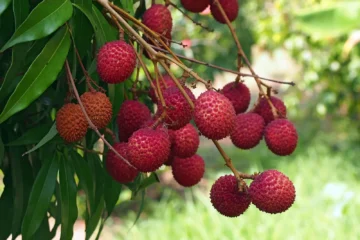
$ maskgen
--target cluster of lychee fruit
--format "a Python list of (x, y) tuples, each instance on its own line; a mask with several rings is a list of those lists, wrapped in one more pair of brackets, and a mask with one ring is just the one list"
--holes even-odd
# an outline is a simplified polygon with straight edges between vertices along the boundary
[[(162, 165), (171, 166), (174, 178), (181, 186), (190, 187), (199, 183), (205, 172), (205, 163), (202, 157), (196, 153), (200, 142), (199, 134), (214, 141), (229, 137), (234, 145), (241, 149), (251, 149), (258, 145), (263, 138), (270, 151), (280, 156), (291, 155), (296, 148), (298, 136), (294, 126), (286, 117), (286, 108), (282, 100), (273, 96), (261, 96), (253, 108), (247, 112), (250, 104), (250, 91), (245, 84), (239, 81), (231, 82), (218, 91), (209, 88), (196, 99), (190, 88), (184, 82), (173, 78), (166, 73), (150, 80), (152, 85), (158, 87), (149, 89), (148, 96), (157, 107), (157, 111), (153, 115), (145, 104), (137, 100), (127, 100), (122, 103), (116, 119), (119, 141), (112, 146), (127, 162), (112, 151), (108, 152), (105, 163), (106, 169), (113, 179), (121, 183), (133, 182), (139, 172), (146, 173), (157, 171)], [(254, 174), (252, 183), (243, 190), (239, 190), (240, 179), (232, 175), (221, 176), (211, 188), (210, 198), (213, 205), (221, 214), (231, 217), (239, 216), (248, 208), (251, 202), (262, 211), (270, 213), (279, 213), (288, 209), (295, 201), (295, 189), (289, 178), (276, 170), (268, 170), (258, 174)], [(56, 127), (61, 137), (67, 142), (78, 142), (84, 137), (89, 127), (89, 120), (99, 129), (107, 127), (112, 118), (112, 104), (103, 92), (91, 91), (83, 94), (80, 99), (83, 106), (68, 102), (58, 112), (56, 118)], [(102, 81), (111, 84), (122, 83), (131, 76), (136, 66), (136, 53), (134, 48), (123, 40), (106, 43), (99, 51), (97, 57), (97, 71)], [(155, 32), (171, 38), (172, 20), (169, 10), (164, 5), (154, 4), (143, 14), (143, 24)], [(182, 0), (183, 7), (197, 13), (210, 4), (215, 19), (222, 22), (215, 4), (211, 1), (198, 1), (192, 5), (192, 1)], [(219, 0), (231, 21), (236, 18), (238, 9), (237, 0)], [(85, 117), (83, 110), (87, 113), (89, 119)]]

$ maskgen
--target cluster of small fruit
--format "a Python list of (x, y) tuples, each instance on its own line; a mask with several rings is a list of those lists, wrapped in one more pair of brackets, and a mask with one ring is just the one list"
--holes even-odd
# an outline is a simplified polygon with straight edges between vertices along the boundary
[[(246, 113), (250, 103), (250, 90), (241, 82), (234, 82), (227, 84), (220, 92), (210, 89), (202, 93), (197, 99), (187, 86), (179, 81), (180, 89), (175, 83), (176, 79), (172, 79), (169, 75), (165, 74), (154, 80), (152, 85), (158, 85), (157, 89), (150, 89), (149, 96), (157, 107), (157, 112), (152, 116), (147, 106), (136, 100), (126, 100), (122, 105), (117, 116), (120, 143), (115, 143), (113, 147), (126, 161), (120, 158), (113, 151), (109, 151), (106, 158), (106, 167), (110, 175), (117, 181), (121, 183), (132, 182), (140, 172), (153, 172), (160, 168), (163, 164), (171, 166), (175, 180), (180, 184), (186, 187), (193, 186), (199, 182), (204, 175), (205, 165), (203, 158), (196, 154), (200, 142), (198, 131), (207, 138), (215, 141), (230, 136), (234, 145), (242, 149), (249, 149), (254, 147), (264, 138), (269, 149), (274, 153), (281, 156), (289, 155), (295, 150), (297, 143), (297, 132), (292, 123), (286, 119), (286, 107), (280, 99), (272, 96), (261, 97), (254, 108)], [(231, 217), (239, 216), (248, 208), (251, 202), (261, 210), (270, 213), (278, 213), (287, 210), (293, 203), (295, 199), (295, 189), (291, 181), (283, 174), (275, 170), (269, 170), (259, 174), (253, 175), (253, 182), (243, 191), (239, 191), (239, 179), (232, 175), (220, 177), (212, 186), (210, 197), (214, 207), (223, 215)], [(133, 47), (122, 40), (107, 43), (99, 51), (97, 58), (97, 71), (100, 77), (104, 82), (112, 84), (123, 82), (130, 77), (136, 66), (136, 53)], [(68, 142), (75, 142), (84, 137), (89, 126), (86, 118), (78, 104), (68, 103), (59, 110), (56, 117), (56, 126), (61, 137)], [(97, 128), (105, 128), (112, 119), (112, 104), (103, 92), (90, 91), (83, 94), (80, 99), (89, 118)], [(172, 21), (165, 13), (152, 13), (148, 17), (150, 9), (166, 9), (155, 4), (144, 13), (143, 22), (146, 26), (160, 34), (171, 33)], [(171, 25), (165, 22), (162, 16), (167, 16), (165, 20), (170, 20)], [(197, 129), (189, 122), (193, 119)], [(164, 25), (168, 28), (155, 29)], [(212, 10), (215, 18), (217, 11)], [(185, 8), (187, 1), (182, 1)]]

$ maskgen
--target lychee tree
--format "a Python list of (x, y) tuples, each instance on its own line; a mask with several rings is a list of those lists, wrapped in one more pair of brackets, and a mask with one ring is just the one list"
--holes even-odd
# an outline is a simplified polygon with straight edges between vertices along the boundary
[[(292, 154), (297, 144), (297, 133), (295, 127), (286, 117), (286, 107), (282, 100), (271, 95), (276, 92), (265, 81), (295, 85), (291, 82), (283, 82), (261, 77), (254, 72), (231, 22), (236, 21), (239, 6), (237, 1), (214, 0), (198, 2), (193, 7), (191, 1), (181, 1), (178, 5), (168, 0), (160, 3), (140, 1), (76, 0), (45, 0), (41, 1), (3, 0), (0, 4), (1, 47), (0, 132), (0, 167), (4, 175), (4, 190), (0, 198), (1, 227), (0, 239), (15, 238), (21, 234), (22, 239), (50, 239), (54, 237), (57, 229), (61, 228), (61, 239), (71, 239), (73, 235), (73, 226), (78, 216), (76, 197), (82, 194), (86, 199), (86, 210), (83, 217), (86, 224), (86, 240), (94, 234), (99, 237), (105, 222), (111, 215), (123, 187), (130, 188), (133, 198), (140, 195), (143, 202), (146, 187), (159, 181), (156, 172), (163, 165), (171, 166), (175, 181), (185, 187), (195, 186), (201, 179), (206, 169), (204, 159), (196, 153), (200, 143), (199, 134), (211, 140), (229, 169), (229, 174), (219, 178), (211, 188), (209, 200), (220, 214), (234, 218), (245, 212), (252, 202), (260, 210), (269, 213), (280, 213), (287, 210), (295, 201), (295, 189), (288, 177), (276, 170), (267, 170), (261, 173), (245, 173), (238, 171), (218, 141), (230, 135), (235, 147), (246, 150), (255, 147), (264, 137), (269, 150), (280, 156)], [(171, 34), (173, 25), (171, 11), (181, 10), (188, 18), (187, 11), (198, 13), (208, 7), (218, 23), (228, 27), (238, 51), (232, 56), (236, 66), (220, 66), (177, 55), (170, 47), (175, 44), (182, 45), (178, 39), (173, 39)], [(203, 78), (188, 66), (188, 61), (235, 74), (236, 78), (222, 89), (214, 89), (211, 80)], [(258, 87), (258, 101), (250, 108), (250, 91), (243, 82), (243, 76), (252, 76)], [(206, 90), (197, 99), (192, 90), (199, 84), (206, 85)], [(180, 68), (183, 74), (175, 76), (173, 68)], [(250, 74), (241, 73), (245, 64), (250, 70)], [(197, 24), (207, 34), (208, 27)], [(54, 220), (54, 226), (49, 226), (50, 218)]]

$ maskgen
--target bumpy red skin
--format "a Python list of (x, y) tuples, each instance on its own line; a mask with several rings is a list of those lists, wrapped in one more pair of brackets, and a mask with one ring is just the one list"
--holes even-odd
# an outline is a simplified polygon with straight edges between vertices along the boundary
[(200, 181), (204, 174), (205, 169), (205, 165), (204, 161), (202, 157), (196, 154), (188, 158), (183, 158), (175, 157), (172, 163), (172, 172), (175, 179), (179, 184), (185, 187), (190, 187), (195, 185), (200, 182)]
[(172, 26), (172, 19), (171, 14), (167, 7), (163, 5), (159, 4), (153, 4), (150, 8), (145, 11), (142, 17), (142, 21), (144, 25), (145, 25), (152, 30), (160, 34), (164, 34), (168, 36), (171, 34)]
[(105, 45), (100, 48), (97, 58), (97, 71), (100, 77), (103, 81), (107, 83), (114, 84), (123, 82), (130, 77), (134, 70), (136, 65), (136, 54), (132, 46), (123, 41), (119, 40), (106, 43)]
[(173, 155), (181, 158), (185, 158), (193, 156), (196, 152), (199, 146), (200, 141), (198, 133), (195, 127), (193, 126), (189, 123), (184, 127), (178, 130), (174, 131), (173, 132), (173, 139), (172, 143), (171, 152)]
[(282, 156), (286, 156), (292, 154), (296, 148), (298, 139), (298, 135), (295, 126), (291, 122), (286, 119), (276, 119), (268, 124), (265, 129), (264, 133), (265, 141), (268, 147), (271, 151), (277, 155)]
[(152, 172), (156, 170), (168, 159), (170, 152), (170, 141), (168, 135), (164, 132), (160, 130), (153, 130), (149, 128), (143, 128), (133, 133), (133, 134), (129, 139), (128, 145), (129, 149), (128, 153), (130, 163), (134, 166), (141, 172)]
[(127, 100), (123, 102), (123, 103), (118, 113), (117, 118), (117, 122), (119, 133), (119, 140), (122, 142), (127, 142), (129, 137), (136, 131), (141, 128), (144, 123), (151, 118), (151, 113), (145, 104), (134, 100)]
[[(173, 86), (168, 88), (163, 92), (163, 96), (165, 101), (165, 105), (169, 108), (166, 110), (167, 116), (165, 119), (165, 123), (168, 124), (169, 129), (177, 130), (183, 127), (190, 122), (193, 116), (193, 110), (180, 91), (177, 87)], [(192, 101), (195, 102), (195, 97), (189, 88), (183, 86), (186, 92)], [(159, 117), (163, 110), (162, 104), (158, 104), (158, 113)]]
[[(274, 120), (274, 117), (270, 106), (265, 98), (262, 98), (257, 106), (255, 107), (254, 112), (258, 113), (260, 115), (264, 118), (266, 124)], [(286, 117), (286, 113), (287, 111), (283, 101), (276, 97), (272, 96), (271, 95), (270, 99), (276, 109), (281, 113), (281, 117)]]
[(255, 113), (241, 113), (236, 116), (235, 122), (235, 126), (230, 135), (233, 144), (237, 147), (243, 149), (250, 149), (258, 145), (263, 136), (265, 126), (265, 122), (263, 118), (259, 115)]
[(231, 82), (231, 83), (226, 84), (223, 88), (221, 92), (230, 100), (233, 105), (236, 112), (236, 114), (242, 113), (246, 111), (250, 103), (251, 95), (250, 96), (250, 91), (246, 85), (240, 82), (236, 84), (235, 82)]
[[(230, 22), (234, 21), (237, 18), (239, 9), (238, 0), (219, 0), (218, 2), (220, 3), (228, 18)], [(219, 9), (216, 5), (217, 4), (212, 3), (210, 9), (213, 17), (219, 22), (225, 24), (226, 22)]]
[(75, 142), (81, 140), (86, 134), (88, 127), (88, 123), (81, 109), (80, 105), (72, 103), (68, 103), (63, 106), (56, 114), (56, 127), (59, 134), (65, 141), (70, 142)]
[(247, 192), (239, 192), (238, 187), (238, 183), (236, 177), (232, 175), (225, 175), (216, 180), (211, 189), (210, 194), (210, 199), (215, 209), (220, 213), (225, 216), (230, 217), (236, 217), (244, 213), (248, 208), (251, 202), (250, 197)]
[[(171, 77), (167, 74), (166, 74), (162, 76), (164, 81), (162, 81), (159, 77), (160, 90), (161, 88), (162, 92), (166, 89), (173, 86), (176, 86)], [(155, 92), (153, 88), (150, 88), (149, 92), (149, 96), (154, 103), (157, 103), (158, 101), (156, 97), (156, 96)], [(156, 80), (153, 80), (153, 84), (154, 84), (156, 88), (157, 86)], [(165, 85), (166, 83), (166, 87)]]
[(195, 103), (194, 120), (200, 132), (207, 138), (215, 140), (219, 140), (226, 137), (230, 134), (233, 129), (235, 121), (236, 116), (235, 111), (230, 101), (223, 95), (214, 91), (209, 90), (201, 94)]
[(89, 117), (95, 126), (99, 129), (106, 127), (111, 120), (112, 116), (112, 105), (109, 99), (104, 93), (98, 92), (85, 92), (85, 93), (81, 95), (81, 100)]
[(255, 180), (251, 183), (248, 191), (251, 197), (253, 204), (261, 211), (273, 214), (280, 213), (285, 211), (291, 207), (295, 200), (296, 195), (295, 188), (293, 184), (289, 178), (282, 173), (276, 170), (268, 170), (263, 172), (255, 178)]
[[(126, 163), (112, 151), (110, 149), (109, 151), (106, 160), (106, 168), (108, 172), (112, 178), (120, 183), (127, 183), (131, 182), (135, 179), (138, 174), (138, 171), (134, 168), (130, 166)], [(114, 149), (122, 156), (126, 159), (128, 159), (128, 144), (126, 143), (117, 143), (113, 145)]]
[(183, 7), (187, 10), (191, 12), (198, 13), (199, 13), (206, 9), (210, 2), (209, 0), (195, 0), (197, 1), (191, 0), (181, 0), (181, 3)]

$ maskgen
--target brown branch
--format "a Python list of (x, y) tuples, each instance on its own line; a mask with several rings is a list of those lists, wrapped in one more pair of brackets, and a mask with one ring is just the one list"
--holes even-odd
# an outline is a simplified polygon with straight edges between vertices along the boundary
[(74, 93), (79, 104), (83, 113), (84, 113), (86, 119), (91, 129), (93, 129), (96, 133), (103, 141), (108, 147), (108, 148), (114, 152), (116, 156), (117, 156), (130, 166), (136, 169), (136, 168), (129, 163), (129, 161), (119, 154), (103, 136), (99, 131), (95, 125), (93, 123), (89, 117), (86, 111), (80, 98), (79, 94), (75, 85), (74, 79), (73, 79), (69, 65), (67, 59), (65, 62), (65, 65), (67, 76), (71, 83)]

